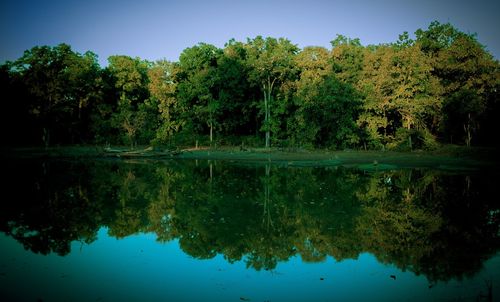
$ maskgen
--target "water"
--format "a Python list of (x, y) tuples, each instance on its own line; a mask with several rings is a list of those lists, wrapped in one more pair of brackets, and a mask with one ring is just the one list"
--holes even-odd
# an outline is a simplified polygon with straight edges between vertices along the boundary
[(285, 164), (258, 165), (216, 161), (24, 161), (6, 162), (4, 173), (9, 176), (2, 184), (3, 199), (0, 214), (0, 296), (6, 301), (367, 301), (486, 301), (500, 297), (500, 206), (495, 190), (500, 178), (497, 173), (482, 171), (441, 171), (425, 169), (408, 169), (367, 172), (359, 169), (340, 167), (289, 167)]

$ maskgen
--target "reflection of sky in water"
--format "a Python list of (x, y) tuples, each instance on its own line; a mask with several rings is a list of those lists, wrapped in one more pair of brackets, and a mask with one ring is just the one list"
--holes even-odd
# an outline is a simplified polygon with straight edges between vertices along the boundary
[[(303, 263), (298, 255), (285, 262), (279, 263), (275, 271), (258, 271), (246, 268), (244, 261), (230, 264), (219, 255), (210, 260), (197, 260), (183, 253), (179, 248), (177, 239), (165, 244), (156, 243), (154, 234), (134, 235), (118, 240), (107, 235), (107, 229), (103, 228), (98, 232), (98, 240), (89, 245), (73, 242), (70, 255), (63, 257), (52, 254), (47, 256), (37, 255), (23, 250), (22, 246), (10, 237), (0, 233), (1, 258), (0, 294), (8, 300), (21, 296), (23, 301), (104, 301), (238, 301), (249, 299), (255, 301), (410, 301), (462, 299), (475, 301), (480, 292), (486, 293), (485, 280), (493, 280), (493, 293), (500, 293), (500, 255), (485, 262), (485, 269), (472, 279), (461, 282), (453, 281), (438, 284), (430, 288), (425, 276), (416, 276), (411, 272), (402, 272), (393, 266), (380, 264), (371, 254), (361, 254), (358, 259), (339, 262), (330, 257), (323, 263)], [(397, 276), (395, 281), (391, 275)]]

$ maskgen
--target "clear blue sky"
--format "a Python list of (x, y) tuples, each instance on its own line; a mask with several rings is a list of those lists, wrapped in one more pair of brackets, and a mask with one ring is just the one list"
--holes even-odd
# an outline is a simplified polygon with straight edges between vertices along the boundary
[(101, 65), (105, 65), (109, 55), (124, 54), (150, 60), (162, 59), (177, 60), (182, 50), (201, 42), (209, 43), (221, 47), (231, 38), (241, 41), (258, 35), (278, 37), (285, 37), (301, 47), (313, 45), (330, 47), (329, 43), (338, 33), (353, 38), (359, 38), (364, 45), (396, 41), (403, 31), (413, 32), (419, 28), (426, 28), (431, 21), (449, 22), (464, 32), (477, 33), (478, 39), (496, 58), (500, 58), (500, 1), (486, 0), (465, 1), (461, 0), (421, 0), (417, 1), (399, 0), (372, 1), (350, 0), (334, 1), (320, 0), (298, 1), (248, 0), (231, 0), (201, 1), (187, 0), (173, 1), (145, 0), (141, 1), (69, 0), (54, 1), (0, 0), (0, 62), (17, 59), (25, 50), (37, 45), (56, 45), (63, 42), (69, 44), (78, 52), (90, 50), (98, 54)]

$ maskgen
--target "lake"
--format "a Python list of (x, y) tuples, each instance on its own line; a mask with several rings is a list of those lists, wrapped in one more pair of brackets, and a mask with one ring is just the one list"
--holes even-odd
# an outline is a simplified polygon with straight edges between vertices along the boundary
[(284, 162), (259, 163), (200, 160), (129, 160), (26, 160), (4, 162), (0, 219), (0, 294), (3, 301), (422, 301), (490, 301), (500, 296), (500, 200), (496, 194), (500, 179), (498, 172), (478, 170), (407, 168), (364, 169), (353, 167), (297, 167)]

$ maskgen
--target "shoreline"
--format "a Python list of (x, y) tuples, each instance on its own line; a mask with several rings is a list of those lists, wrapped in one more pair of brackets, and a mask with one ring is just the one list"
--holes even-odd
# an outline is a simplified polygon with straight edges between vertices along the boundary
[(430, 168), (448, 170), (496, 170), (500, 167), (495, 148), (476, 148), (468, 149), (458, 146), (447, 147), (434, 151), (410, 151), (406, 152), (388, 151), (370, 151), (348, 150), (341, 151), (319, 150), (296, 150), (288, 151), (273, 149), (254, 148), (246, 150), (241, 150), (236, 147), (224, 147), (215, 149), (205, 148), (189, 148), (175, 151), (167, 150), (156, 150), (150, 147), (131, 149), (122, 146), (111, 149), (93, 146), (63, 146), (46, 148), (33, 147), (17, 148), (2, 148), (0, 154), (3, 159), (38, 159), (93, 160), (163, 160), (212, 160), (259, 164), (268, 163), (279, 165), (300, 167), (313, 166), (356, 166), (366, 170), (382, 170), (402, 168)]

